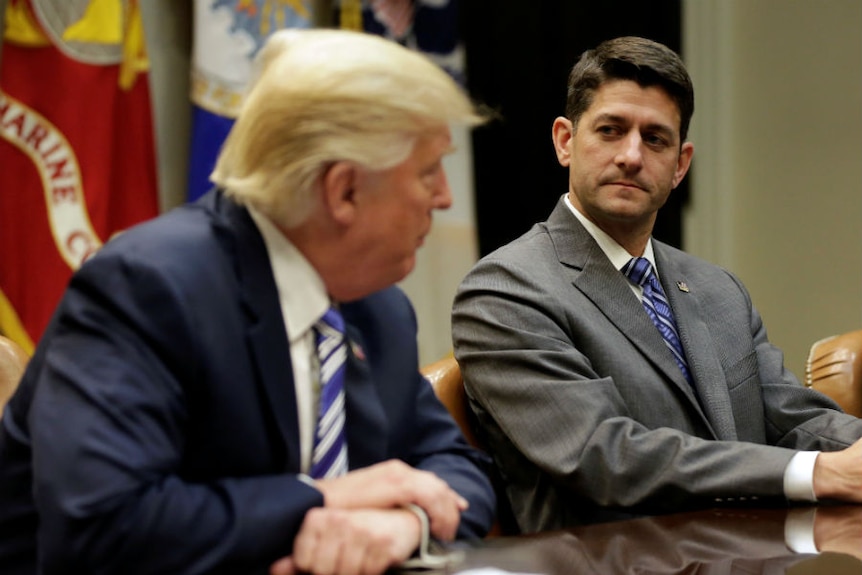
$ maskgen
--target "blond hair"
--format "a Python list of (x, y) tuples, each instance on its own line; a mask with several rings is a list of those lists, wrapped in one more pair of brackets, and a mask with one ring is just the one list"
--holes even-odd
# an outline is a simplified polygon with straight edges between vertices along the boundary
[(327, 168), (337, 161), (348, 161), (372, 170), (388, 169), (407, 159), (418, 137), (432, 129), (455, 123), (475, 126), (484, 120), (455, 81), (432, 61), (389, 40), (366, 33), (337, 30), (282, 30), (271, 36), (256, 60), (256, 77), (220, 154), (210, 179), (239, 202), (252, 205), (283, 226), (292, 227), (304, 221), (315, 205), (314, 184)]

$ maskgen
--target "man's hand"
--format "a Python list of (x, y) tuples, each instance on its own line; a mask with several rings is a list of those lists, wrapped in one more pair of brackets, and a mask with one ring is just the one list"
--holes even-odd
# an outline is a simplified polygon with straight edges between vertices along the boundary
[(813, 485), (815, 494), (818, 499), (832, 499), (850, 502), (862, 502), (862, 438), (846, 449), (835, 452), (823, 452), (818, 455), (815, 464), (813, 478)]
[(324, 507), (328, 509), (392, 509), (411, 503), (420, 507), (428, 514), (431, 534), (437, 539), (446, 541), (454, 539), (460, 520), (460, 513), (467, 508), (468, 502), (433, 473), (415, 469), (398, 460), (391, 460), (354, 471), (334, 479), (316, 481), (315, 485), (324, 495)]
[(275, 562), (270, 569), (271, 575), (293, 575), (299, 572), (317, 575), (376, 575), (408, 558), (419, 545), (421, 536), (420, 520), (412, 512), (400, 509), (380, 510), (355, 510), (316, 508), (307, 513), (294, 543), (293, 555)]

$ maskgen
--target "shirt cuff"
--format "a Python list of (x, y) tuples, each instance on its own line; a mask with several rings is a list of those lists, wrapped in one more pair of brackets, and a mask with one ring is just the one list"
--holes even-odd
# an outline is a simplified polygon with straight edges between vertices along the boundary
[(817, 554), (818, 552), (814, 537), (814, 524), (816, 511), (816, 507), (793, 509), (789, 510), (785, 523), (785, 542), (789, 549), (797, 553), (804, 554)]
[(816, 451), (802, 451), (795, 454), (788, 464), (785, 470), (783, 483), (785, 496), (790, 500), (799, 501), (816, 502), (817, 499), (814, 492), (813, 483), (813, 476), (816, 459), (820, 452)]
[(308, 485), (316, 488), (316, 484), (315, 480), (306, 474), (300, 473), (296, 475), (297, 479)]

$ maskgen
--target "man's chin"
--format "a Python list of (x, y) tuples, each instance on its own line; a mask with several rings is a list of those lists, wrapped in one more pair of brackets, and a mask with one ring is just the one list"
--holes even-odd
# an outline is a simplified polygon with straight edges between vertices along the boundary
[(391, 283), (397, 283), (404, 280), (412, 273), (416, 266), (416, 257), (415, 253), (407, 258), (401, 261), (398, 268), (397, 278)]
[(603, 203), (601, 207), (604, 214), (610, 219), (621, 221), (639, 221), (654, 215), (660, 207), (652, 205), (652, 202), (646, 200), (644, 193), (630, 195), (628, 194), (618, 196)]

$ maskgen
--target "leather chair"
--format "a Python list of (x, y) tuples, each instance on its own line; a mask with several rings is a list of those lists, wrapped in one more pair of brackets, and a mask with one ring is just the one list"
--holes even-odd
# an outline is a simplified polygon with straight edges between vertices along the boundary
[(474, 447), (485, 451), (484, 447), (474, 433), (470, 418), (471, 414), (459, 365), (454, 357), (448, 356), (426, 366), (421, 369), (422, 374), (429, 380), (437, 396), (447, 409), (455, 420), (469, 444)]
[[(472, 421), (474, 416), (469, 405), (460, 368), (455, 358), (450, 355), (421, 368), (421, 372), (431, 384), (437, 396), (452, 416), (460, 428), (467, 442), (473, 447), (487, 453), (485, 446), (475, 433)], [(517, 534), (518, 530), (501, 481), (495, 470), (491, 469), (489, 473), (497, 495), (497, 519), (489, 532), (488, 537)]]
[(825, 338), (815, 342), (811, 347), (805, 369), (805, 385), (824, 393), (836, 402), (846, 413), (862, 418), (862, 329)]
[(25, 370), (29, 357), (27, 353), (17, 344), (9, 338), (0, 335), (0, 415), (7, 402), (14, 392)]

